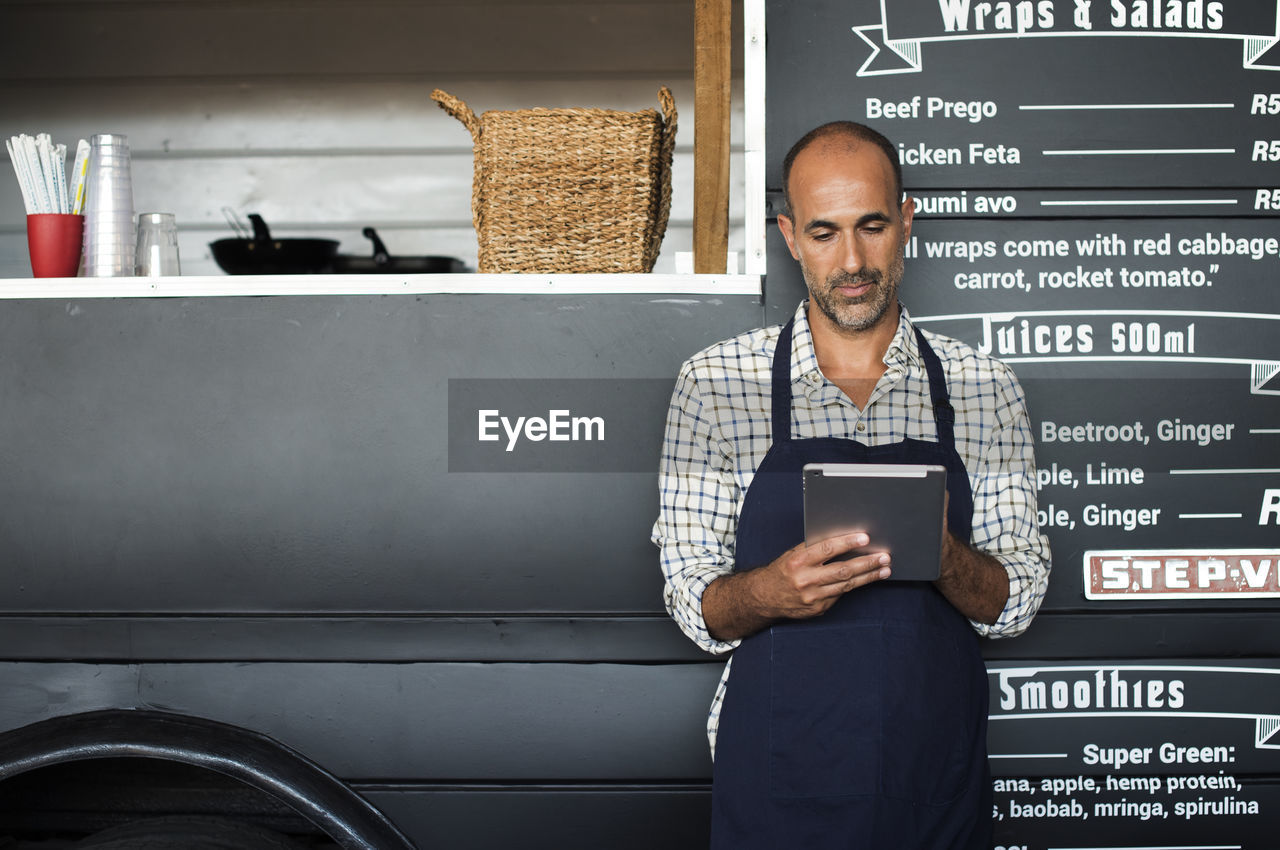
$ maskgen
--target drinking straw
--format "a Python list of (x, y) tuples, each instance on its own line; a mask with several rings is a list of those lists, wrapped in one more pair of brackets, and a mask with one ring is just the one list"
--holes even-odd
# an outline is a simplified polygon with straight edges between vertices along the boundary
[(46, 204), (45, 212), (52, 213), (61, 212), (61, 203), (57, 197), (55, 172), (53, 158), (52, 142), (49, 134), (37, 134), (34, 145), (40, 170)]
[(28, 153), (29, 165), (33, 178), (33, 185), (36, 191), (40, 212), (47, 213), (51, 211), (52, 202), (48, 190), (48, 184), (42, 159), (40, 147), (36, 139), (28, 136), (24, 139)]
[(46, 214), (51, 208), (37, 145), (33, 138), (24, 134), (20, 137), (27, 160), (27, 166), (36, 200), (37, 212)]
[[(49, 134), (43, 133), (33, 138), (24, 134), (10, 138), (5, 144), (17, 176), (27, 214), (56, 213), (68, 213), (71, 207), (71, 199), (68, 194), (66, 171), (66, 145), (54, 145)], [(79, 179), (83, 183), (83, 165)], [(82, 141), (86, 151), (89, 147)]]
[(63, 214), (69, 213), (69, 203), (66, 180), (66, 153), (67, 149), (65, 144), (58, 144), (53, 148), (54, 158), (54, 167), (53, 174), (58, 202), (58, 211)]
[(23, 197), (27, 214), (33, 214), (37, 212), (36, 197), (27, 168), (26, 156), (19, 137), (14, 137), (6, 141), (6, 147), (15, 170)]
[(37, 140), (47, 195), (50, 201), (49, 212), (61, 214), (66, 213), (65, 170), (65, 146), (54, 144), (50, 135), (45, 133), (38, 136)]
[(76, 155), (73, 166), (72, 177), (72, 183), (69, 200), (70, 204), (70, 213), (79, 214), (83, 212), (85, 197), (85, 183), (88, 165), (88, 157), (90, 150), (90, 146), (88, 142), (82, 139), (78, 142)]

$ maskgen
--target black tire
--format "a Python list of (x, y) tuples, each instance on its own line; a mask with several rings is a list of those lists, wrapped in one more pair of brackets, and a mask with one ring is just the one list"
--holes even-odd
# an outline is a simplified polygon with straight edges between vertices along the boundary
[(302, 845), (279, 833), (239, 821), (210, 817), (162, 817), (132, 822), (96, 833), (73, 846), (77, 850), (306, 850)]

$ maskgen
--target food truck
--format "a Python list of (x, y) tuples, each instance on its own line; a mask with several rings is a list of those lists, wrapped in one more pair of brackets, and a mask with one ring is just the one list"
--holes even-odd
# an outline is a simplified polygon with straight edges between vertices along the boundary
[[(470, 215), (472, 138), (426, 99), (441, 82), (479, 107), (524, 108), (569, 98), (640, 110), (669, 82), (683, 110), (693, 86), (641, 68), (692, 68), (686, 4), (327, 4), (301, 32), (294, 5), (146, 4), (175, 35), (163, 45), (131, 6), (101, 4), (68, 23), (64, 4), (11, 3), (21, 24), (4, 35), (7, 110), (64, 136), (119, 129), (133, 141), (135, 199), (177, 209), (182, 276), (31, 279), (17, 187), (4, 186), (0, 297), (0, 842), (233, 841), (242, 847), (706, 847), (712, 771), (703, 722), (725, 659), (702, 654), (667, 618), (652, 528), (663, 421), (680, 362), (709, 343), (788, 317), (805, 288), (776, 229), (783, 152), (808, 128), (836, 117), (868, 122), (896, 141), (916, 213), (902, 296), (916, 322), (1006, 360), (1021, 378), (1036, 434), (1038, 517), (1054, 551), (1050, 590), (1032, 629), (1015, 640), (986, 642), (996, 847), (1269, 846), (1279, 820), (1276, 601), (1280, 588), (1280, 304), (1274, 296), (1279, 173), (1271, 124), (1280, 106), (1276, 9), (1264, 3), (746, 3), (736, 6), (731, 267), (725, 274), (676, 271), (691, 242), (692, 120), (676, 139), (671, 222), (653, 274), (221, 274), (206, 244), (229, 235), (220, 208), (262, 213), (277, 233), (339, 239), (346, 254), (368, 252), (360, 229), (376, 225), (395, 255), (449, 254), (475, 269)], [(40, 79), (26, 60), (40, 50), (15, 37), (57, 19), (86, 49)]]

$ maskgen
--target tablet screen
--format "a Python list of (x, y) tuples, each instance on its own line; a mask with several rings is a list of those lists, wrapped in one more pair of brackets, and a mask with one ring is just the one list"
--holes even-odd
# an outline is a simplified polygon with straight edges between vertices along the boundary
[(888, 551), (892, 558), (892, 580), (935, 580), (939, 574), (942, 537), (946, 470), (943, 466), (907, 464), (808, 464), (803, 469), (805, 540), (810, 544), (832, 536), (858, 531), (869, 534), (870, 544), (844, 557)]

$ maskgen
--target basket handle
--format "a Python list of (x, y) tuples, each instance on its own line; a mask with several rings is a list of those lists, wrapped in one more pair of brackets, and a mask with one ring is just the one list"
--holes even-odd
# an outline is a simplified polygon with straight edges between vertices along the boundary
[(431, 98), (435, 102), (450, 115), (463, 123), (470, 133), (474, 142), (479, 143), (481, 134), (481, 123), (475, 114), (465, 102), (437, 88), (432, 91)]
[(659, 90), (658, 95), (662, 111), (664, 127), (663, 145), (664, 151), (669, 148), (673, 149), (677, 123), (677, 111), (672, 93), (668, 87), (662, 86)]

